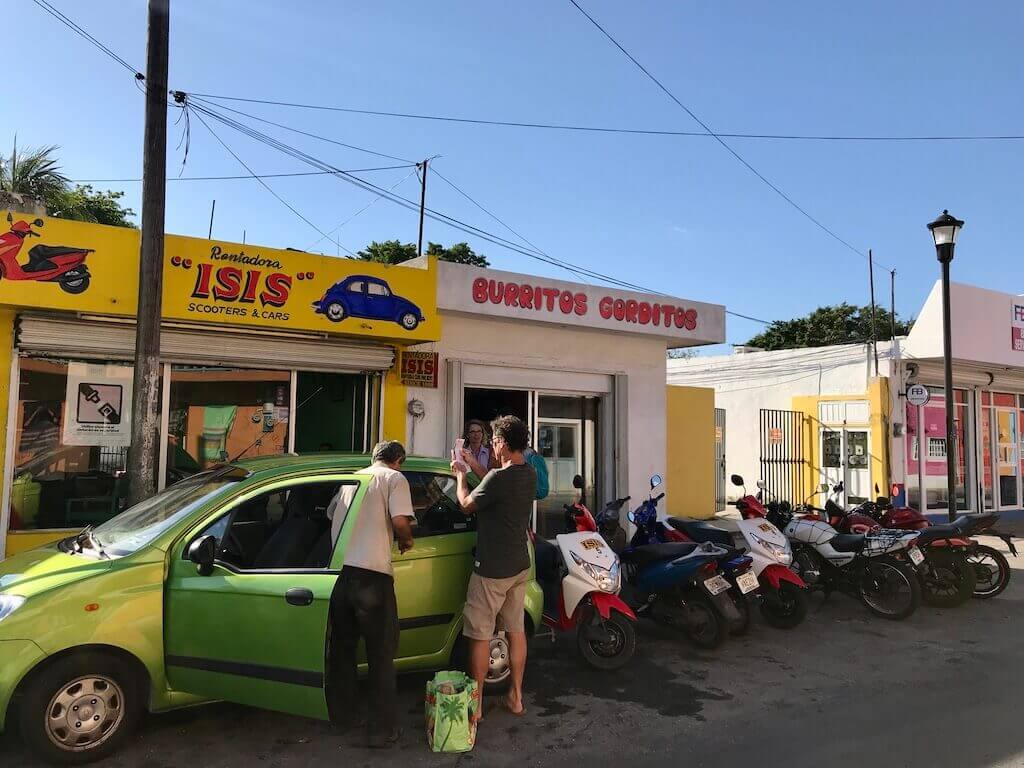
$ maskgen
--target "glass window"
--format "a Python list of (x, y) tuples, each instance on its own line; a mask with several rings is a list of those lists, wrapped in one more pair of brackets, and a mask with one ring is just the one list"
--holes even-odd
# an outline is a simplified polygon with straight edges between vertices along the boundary
[(943, 438), (929, 438), (928, 447), (928, 454), (929, 458), (937, 458), (946, 459), (946, 440)]
[[(15, 410), (15, 431), (9, 529), (13, 531), (43, 529), (79, 528), (104, 522), (125, 509), (128, 495), (127, 463), (129, 420), (121, 415), (129, 412), (132, 367), (127, 365), (22, 357)], [(73, 390), (70, 404), (67, 392)]]
[(418, 538), (437, 535), (466, 532), (475, 529), (475, 516), (466, 516), (462, 511), (457, 501), (455, 480), (451, 476), (422, 472), (404, 472), (409, 482), (412, 503), (417, 523), (413, 535)]
[[(907, 503), (916, 508), (948, 509), (947, 471), (948, 447), (945, 417), (945, 397), (942, 387), (929, 387), (930, 399), (926, 405), (919, 407), (906, 404)], [(968, 477), (973, 460), (972, 437), (968, 392), (962, 389), (954, 389), (954, 416), (956, 456), (956, 500), (958, 509), (969, 509), (971, 505), (967, 495)]]
[(251, 457), (284, 454), (288, 449), (288, 434), (290, 414), (290, 371), (283, 371), (184, 366), (174, 365), (171, 372), (170, 407), (168, 422), (168, 477), (175, 480), (222, 462)]
[(982, 459), (983, 463), (982, 482), (984, 505), (985, 509), (993, 509), (995, 505), (994, 499), (992, 441), (992, 407), (984, 406), (981, 410), (981, 427), (980, 432), (982, 444)]
[(350, 292), (364, 293), (365, 289), (366, 283), (362, 281), (356, 281), (349, 284), (348, 289)]
[(387, 287), (385, 285), (378, 283), (371, 282), (367, 284), (367, 293), (371, 295), (380, 296), (389, 296), (390, 294)]
[(921, 505), (919, 447), (919, 408), (907, 402), (906, 409), (906, 429), (905, 444), (907, 469), (906, 476), (906, 482), (907, 504), (912, 507), (920, 509)]
[[(260, 494), (235, 506), (211, 524), (195, 538), (212, 535), (217, 538), (218, 561), (235, 570), (251, 570), (325, 568), (329, 566), (333, 548), (332, 528), (339, 530), (355, 492), (339, 493), (344, 488), (358, 489), (358, 484), (327, 481), (298, 484)], [(331, 505), (336, 497), (340, 503)]]

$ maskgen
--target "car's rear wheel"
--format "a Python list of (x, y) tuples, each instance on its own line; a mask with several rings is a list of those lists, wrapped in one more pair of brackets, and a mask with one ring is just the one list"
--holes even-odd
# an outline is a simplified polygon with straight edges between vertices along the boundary
[(44, 668), (28, 680), (18, 709), (21, 734), (27, 745), (40, 757), (52, 763), (79, 765), (101, 759), (115, 752), (125, 741), (137, 725), (144, 704), (140, 682), (131, 666), (118, 658), (99, 653), (84, 653), (63, 658)]
[(418, 325), (420, 321), (418, 316), (413, 312), (405, 312), (399, 316), (399, 324), (405, 329), (410, 331), (415, 329)]
[(333, 322), (339, 322), (346, 318), (348, 313), (344, 305), (340, 302), (335, 301), (328, 304), (325, 311), (327, 318)]

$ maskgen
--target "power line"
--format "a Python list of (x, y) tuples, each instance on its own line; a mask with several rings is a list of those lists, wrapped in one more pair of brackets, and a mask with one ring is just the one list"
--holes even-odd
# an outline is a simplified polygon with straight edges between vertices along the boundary
[[(169, 177), (166, 181), (203, 181), (226, 180), (247, 180), (255, 178), (259, 179), (334, 175), (335, 171), (312, 171), (310, 172), (297, 172), (244, 175), (179, 177)], [(75, 184), (90, 183), (126, 183), (141, 182), (142, 178), (123, 178), (119, 179), (73, 179), (68, 181)], [(345, 172), (354, 173), (394, 170), (414, 167), (413, 163), (405, 165), (384, 166), (367, 168), (349, 169)]]
[(669, 136), (699, 138), (725, 138), (786, 141), (853, 142), (941, 142), (964, 141), (1015, 141), (1024, 140), (1024, 135), (828, 135), (802, 134), (740, 133), (711, 133), (696, 131), (630, 128), (527, 121), (502, 120), (365, 109), (326, 105), (311, 104), (203, 93), (189, 95), (222, 101), (231, 101), (314, 110), (397, 118), (478, 125), (563, 131), (634, 135)]
[[(375, 196), (370, 202), (341, 222), (334, 228), (328, 232), (328, 235), (332, 235), (374, 205), (383, 198), (379, 196)], [(412, 170), (393, 185), (386, 191), (391, 192), (412, 176), (417, 170), (415, 164)], [(308, 246), (305, 250), (310, 250), (321, 242), (325, 238), (321, 237)]]
[[(479, 208), (527, 243), (527, 248), (485, 230), (430, 208), (425, 208), (425, 215), (436, 221), (533, 259), (567, 270), (584, 278), (588, 277), (629, 289), (642, 291), (660, 295), (667, 295), (662, 292), (612, 277), (588, 268), (552, 257), (539, 249), (456, 186), (445, 176), (444, 180)], [(190, 108), (219, 121), (258, 141), (309, 164), (334, 171), (335, 176), (412, 211), (419, 211), (419, 206), (415, 202), (334, 167), (319, 159), (217, 111), (206, 104), (193, 102), (184, 94)], [(745, 319), (768, 324), (772, 322), (736, 313), (728, 312)], [(334, 141), (319, 136), (325, 141)]]
[(137, 80), (145, 80), (144, 75), (137, 69), (89, 33), (83, 28), (45, 0), (32, 0), (36, 5), (59, 21), (99, 50), (132, 73)]
[(324, 232), (289, 203), (275, 191), (261, 178), (256, 175), (249, 167), (219, 136), (200, 114), (196, 114), (199, 120), (222, 146), (230, 154), (269, 192), (298, 217), (325, 238), (331, 241), (351, 255), (356, 255), (336, 240), (327, 236)]
[(739, 162), (791, 206), (832, 238), (859, 256), (866, 259), (870, 258), (817, 219), (755, 168), (717, 134), (673, 93), (626, 49), (603, 27), (575, 0), (568, 1), (650, 80), (678, 106), (684, 111)]

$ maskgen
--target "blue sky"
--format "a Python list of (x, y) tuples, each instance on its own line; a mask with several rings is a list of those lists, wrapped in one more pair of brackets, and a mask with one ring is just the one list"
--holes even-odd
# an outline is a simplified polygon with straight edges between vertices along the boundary
[[(568, 133), (448, 124), (239, 104), (248, 113), (406, 159), (440, 155), (435, 167), (549, 254), (685, 298), (723, 303), (734, 311), (770, 319), (792, 318), (824, 303), (867, 301), (866, 263), (804, 219), (710, 139)], [(355, 2), (172, 0), (170, 87), (190, 91), (362, 108), (500, 119), (687, 130), (700, 129), (564, 0), (485, 3), (464, 0)], [(1024, 7), (1016, 2), (965, 3), (674, 2), (587, 0), (581, 4), (708, 124), (719, 132), (847, 134), (1023, 134), (1024, 63), (1018, 47)], [(820, 143), (731, 140), (739, 153), (822, 222), (897, 273), (897, 306), (902, 315), (915, 314), (939, 272), (925, 224), (944, 208), (967, 220), (952, 271), (956, 280), (1014, 292), (1024, 291), (1017, 228), (1021, 215), (1024, 142), (928, 143)], [(128, 73), (27, 0), (10, 0), (3, 15), (8, 34), (5, 97), (0, 104), (0, 150), (17, 134), (22, 144), (60, 144), (64, 170), (74, 179), (141, 177), (143, 99)], [(168, 183), (167, 231), (205, 237), (211, 200), (217, 198), (215, 237), (308, 250), (320, 236), (252, 180)], [(144, 0), (51, 1), (135, 66), (144, 68), (146, 13)], [(270, 179), (273, 188), (325, 232), (373, 200), (369, 194), (331, 178)], [(337, 232), (338, 241), (353, 251), (376, 239), (416, 240), (416, 215), (380, 201)], [(466, 239), (496, 267), (572, 279), (564, 271), (427, 221), (426, 239), (447, 243)], [(200, 124), (193, 122), (185, 176), (245, 173)], [(305, 171), (310, 168), (218, 125), (219, 134), (258, 173)], [(342, 169), (387, 165), (379, 158), (268, 128), (269, 132)], [(478, 226), (510, 236), (436, 178), (428, 187), (428, 205)], [(727, 340), (742, 343), (761, 326), (729, 317)], [(169, 176), (181, 169), (180, 124), (169, 131)], [(384, 188), (401, 181), (407, 169), (365, 174)], [(96, 185), (123, 190), (138, 211), (141, 183)], [(395, 189), (408, 198), (418, 195), (415, 175)]]

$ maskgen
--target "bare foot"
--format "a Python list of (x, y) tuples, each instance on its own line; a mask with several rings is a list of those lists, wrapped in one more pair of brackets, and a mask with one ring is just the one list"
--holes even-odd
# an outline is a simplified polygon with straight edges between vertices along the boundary
[(509, 692), (503, 699), (504, 706), (513, 714), (519, 716), (525, 714), (525, 707), (522, 703), (521, 697), (515, 697), (513, 693)]

